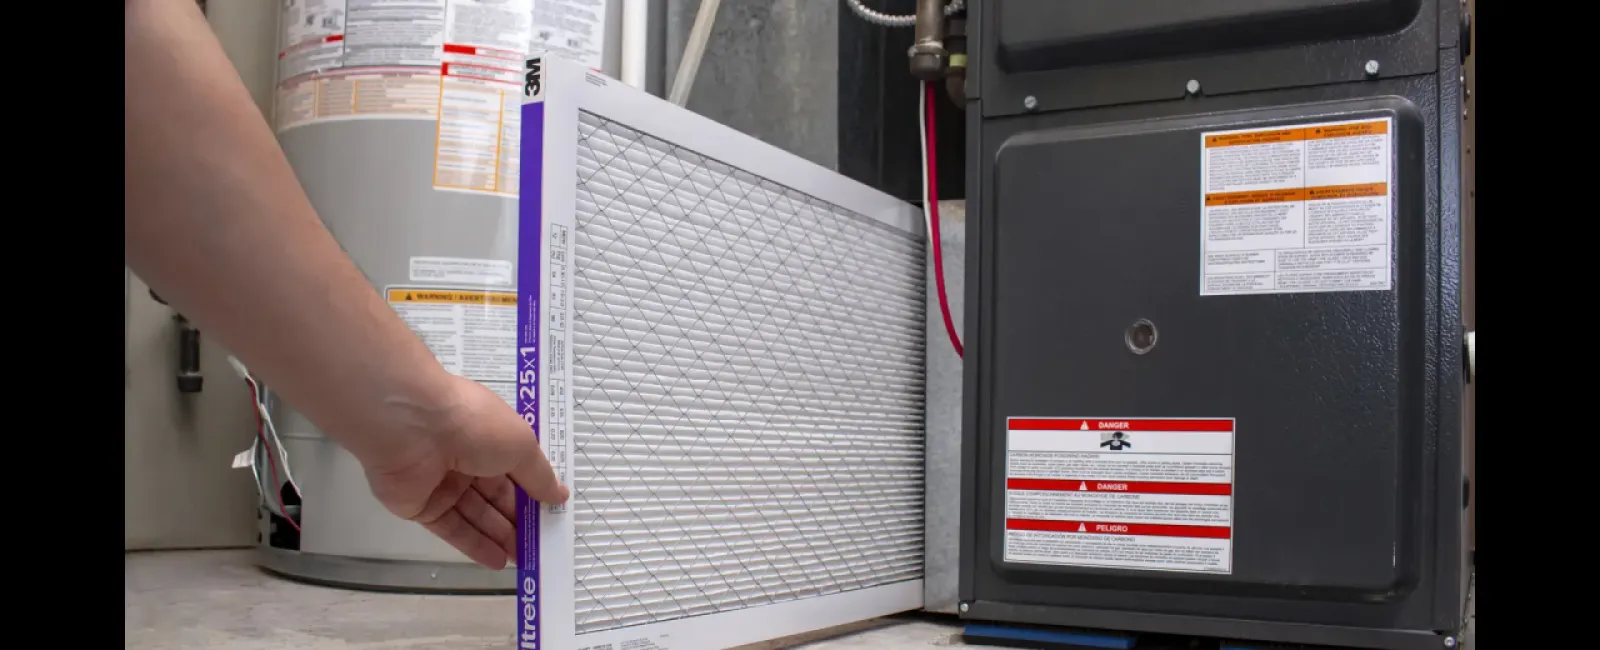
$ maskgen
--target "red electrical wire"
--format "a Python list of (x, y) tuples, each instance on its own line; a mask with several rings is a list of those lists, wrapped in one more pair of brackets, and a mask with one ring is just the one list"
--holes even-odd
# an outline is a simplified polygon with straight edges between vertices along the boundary
[(247, 380), (247, 385), (251, 391), (252, 410), (255, 416), (258, 437), (266, 453), (273, 483), (273, 493), (281, 514), (298, 533), (301, 529), (299, 525), (287, 511), (282, 495), (282, 485), (279, 480), (277, 459), (268, 440), (263, 419), (261, 415), (261, 407), (258, 403), (259, 393), (257, 386), (251, 381)]
[(958, 357), (964, 357), (964, 349), (953, 322), (946, 291), (942, 258), (942, 247), (939, 222), (937, 180), (935, 121), (936, 84), (925, 83), (925, 117), (926, 147), (924, 152), (927, 180), (926, 210), (929, 215), (929, 226), (937, 297), (945, 328)]

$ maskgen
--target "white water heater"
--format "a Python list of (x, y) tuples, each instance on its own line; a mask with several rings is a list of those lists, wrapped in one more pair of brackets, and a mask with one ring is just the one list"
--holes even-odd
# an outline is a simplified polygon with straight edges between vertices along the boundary
[[(481, 305), (514, 296), (522, 59), (531, 48), (560, 50), (597, 69), (610, 70), (617, 56), (607, 52), (607, 32), (617, 29), (620, 10), (605, 0), (282, 0), (274, 124), (283, 149), (317, 212), (363, 273), (429, 345), (446, 369), (488, 385), (510, 398), (515, 380), (511, 357), (501, 353), (514, 336), (514, 321), (498, 321)], [(291, 472), (300, 494), (266, 495), (260, 558), (268, 569), (304, 579), (360, 587), (459, 591), (510, 590), (515, 572), (483, 570), (418, 525), (394, 517), (373, 497), (357, 461), (293, 409), (273, 404), (271, 417), (287, 451), (287, 468), (271, 481), (282, 486)], [(281, 509), (299, 517), (298, 529), (276, 514)]]

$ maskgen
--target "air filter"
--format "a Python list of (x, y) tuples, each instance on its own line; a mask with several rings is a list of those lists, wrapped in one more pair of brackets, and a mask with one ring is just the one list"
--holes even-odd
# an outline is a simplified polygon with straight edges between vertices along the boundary
[(519, 648), (687, 650), (724, 648), (919, 608), (923, 599), (924, 241), (920, 215), (913, 207), (714, 122), (563, 60), (527, 60), (522, 115), (517, 405), (574, 497), (561, 507), (519, 504)]

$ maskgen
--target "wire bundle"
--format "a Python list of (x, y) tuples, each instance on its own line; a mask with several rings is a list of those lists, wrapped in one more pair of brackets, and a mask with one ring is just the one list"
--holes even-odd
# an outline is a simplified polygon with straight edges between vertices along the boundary
[(921, 81), (922, 99), (918, 112), (921, 147), (924, 208), (939, 307), (945, 328), (951, 343), (958, 357), (964, 357), (964, 348), (955, 327), (948, 301), (944, 278), (943, 259), (938, 207), (935, 124), (934, 117), (936, 95), (935, 86)]
[[(288, 512), (284, 502), (281, 487), (286, 483), (278, 476), (280, 467), (288, 486), (299, 495), (299, 489), (290, 469), (287, 453), (273, 421), (267, 404), (271, 394), (249, 372), (242, 362), (230, 356), (228, 362), (250, 388), (255, 412), (256, 434), (250, 451), (251, 467), (258, 491), (269, 509), (286, 520), (298, 531), (300, 526), (296, 518)], [(264, 477), (260, 469), (264, 463), (269, 467), (270, 477)], [(270, 484), (264, 481), (268, 478), (272, 480)], [(276, 457), (272, 452), (276, 448)]]

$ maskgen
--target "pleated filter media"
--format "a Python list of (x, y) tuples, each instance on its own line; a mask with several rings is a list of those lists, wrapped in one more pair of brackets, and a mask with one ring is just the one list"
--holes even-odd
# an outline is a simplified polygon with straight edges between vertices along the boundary
[(574, 496), (565, 506), (519, 503), (519, 648), (563, 650), (715, 650), (922, 607), (924, 537), (924, 236), (919, 212), (902, 202), (685, 110), (557, 58), (528, 59), (522, 116), (517, 404)]

